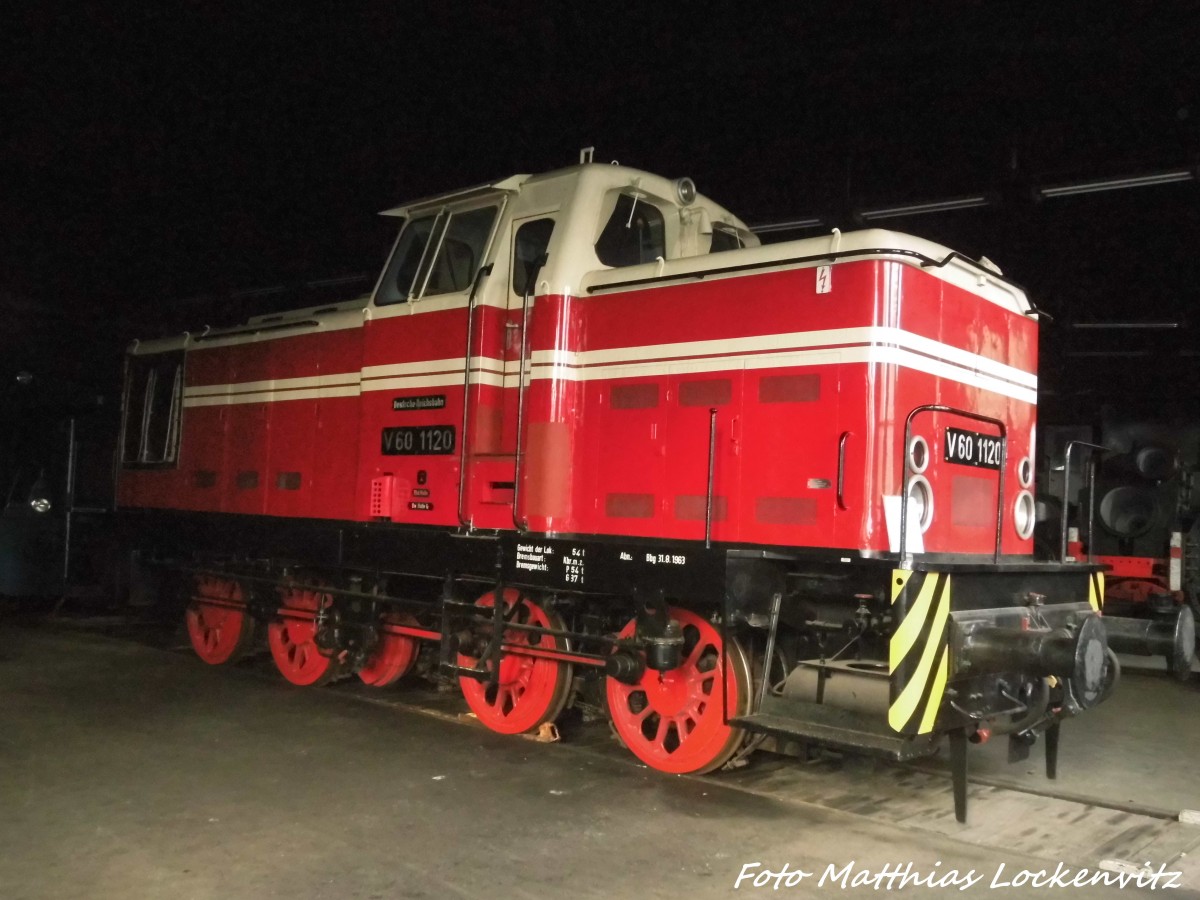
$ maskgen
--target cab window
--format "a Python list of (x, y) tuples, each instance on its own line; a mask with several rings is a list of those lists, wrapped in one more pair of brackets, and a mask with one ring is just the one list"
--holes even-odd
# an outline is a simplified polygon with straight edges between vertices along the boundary
[(497, 207), (491, 206), (465, 212), (452, 214), (420, 295), (429, 296), (467, 291), (482, 261), (497, 213)]
[(174, 465), (177, 459), (182, 408), (183, 356), (182, 352), (130, 357), (124, 407), (122, 461), (127, 467)]
[(394, 250), (378, 292), (377, 300), (381, 303), (391, 303), (408, 300), (435, 228), (441, 227), (443, 217), (440, 213), (413, 219), (401, 233)]
[(622, 193), (617, 199), (615, 206), (595, 245), (596, 254), (602, 264), (611, 267), (624, 267), (653, 261), (660, 257), (665, 257), (665, 230), (663, 213), (644, 198)]
[(442, 212), (413, 219), (400, 235), (377, 294), (376, 303), (385, 304), (468, 290), (482, 261), (497, 214), (497, 207), (489, 206), (461, 212)]
[(738, 249), (743, 246), (739, 235), (732, 229), (714, 224), (710, 248), (710, 253), (714, 253)]
[(512, 290), (515, 295), (522, 296), (535, 289), (534, 283), (554, 227), (554, 219), (544, 218), (524, 223), (518, 228), (514, 240), (514, 252)]

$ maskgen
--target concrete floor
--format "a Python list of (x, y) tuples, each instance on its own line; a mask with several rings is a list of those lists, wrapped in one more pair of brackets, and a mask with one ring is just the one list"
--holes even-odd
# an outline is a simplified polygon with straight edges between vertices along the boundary
[(1166, 673), (1164, 666), (1146, 658), (1123, 657), (1122, 683), (1112, 697), (1096, 710), (1063, 724), (1058, 779), (1048, 787), (1044, 775), (1044, 757), (1037, 746), (1024, 764), (1008, 765), (1006, 740), (997, 740), (972, 752), (970, 766), (973, 775), (994, 784), (1037, 790), (1049, 787), (1058, 792), (1082, 797), (1099, 798), (1118, 806), (1154, 811), (1173, 816), (1184, 810), (1200, 810), (1200, 775), (1191, 763), (1200, 747), (1200, 676), (1194, 673), (1188, 682), (1182, 684)]
[[(1025, 794), (980, 789), (970, 829), (954, 824), (945, 793), (931, 799), (922, 779), (944, 782), (940, 776), (894, 769), (819, 773), (792, 760), (769, 760), (727, 777), (681, 778), (650, 772), (610, 746), (598, 751), (588, 740), (552, 745), (505, 737), (386, 704), (361, 702), (349, 685), (310, 691), (262, 677), (256, 667), (213, 669), (186, 655), (81, 630), (6, 629), (0, 646), (0, 898), (185, 898), (706, 897), (729, 896), (745, 862), (778, 870), (785, 864), (814, 874), (785, 893), (797, 897), (880, 894), (816, 883), (828, 863), (872, 871), (910, 862), (919, 874), (973, 869), (983, 880), (962, 894), (983, 894), (1003, 863), (1002, 882), (1018, 871), (1095, 865), (1093, 850), (1031, 838), (1018, 844), (987, 824), (988, 815), (1030, 816)], [(1155, 829), (1155, 841), (1180, 838), (1162, 822), (1121, 821), (1122, 831)], [(871, 794), (871, 804), (851, 813), (847, 784)], [(927, 817), (895, 818), (909, 792)], [(1114, 889), (1078, 888), (1071, 897), (1120, 896)], [(829, 803), (803, 787), (819, 777)], [(1009, 887), (1008, 896), (1034, 896), (1042, 891)], [(1087, 817), (1070, 805), (1052, 815)], [(943, 891), (917, 888), (910, 895), (933, 896)]]

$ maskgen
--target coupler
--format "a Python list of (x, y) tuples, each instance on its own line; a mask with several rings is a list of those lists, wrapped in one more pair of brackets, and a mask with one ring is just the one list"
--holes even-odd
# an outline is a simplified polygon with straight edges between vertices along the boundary
[(1165, 656), (1169, 670), (1180, 680), (1185, 680), (1190, 676), (1196, 649), (1195, 619), (1192, 611), (1187, 605), (1181, 605), (1170, 615), (1165, 617), (1131, 618), (1105, 616), (1104, 621), (1110, 646), (1115, 652), (1144, 656)]
[(1085, 618), (1074, 628), (1063, 627), (1050, 630), (1026, 630), (1008, 627), (982, 626), (972, 629), (964, 638), (961, 650), (962, 668), (973, 675), (1010, 673), (1017, 672), (1027, 676), (1053, 676), (1068, 683), (1073, 697), (1080, 708), (1087, 709), (1100, 703), (1111, 689), (1105, 623), (1098, 615)]

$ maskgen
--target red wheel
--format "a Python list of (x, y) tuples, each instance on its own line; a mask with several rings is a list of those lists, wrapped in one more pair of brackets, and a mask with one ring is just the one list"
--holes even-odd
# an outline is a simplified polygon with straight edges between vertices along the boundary
[(201, 576), (195, 578), (195, 594), (186, 610), (185, 619), (190, 641), (197, 655), (205, 662), (214, 665), (230, 663), (240, 658), (253, 643), (255, 632), (255, 620), (246, 612), (242, 587), (235, 580)]
[[(391, 684), (411, 670), (417, 658), (419, 644), (416, 638), (406, 635), (397, 634), (382, 630), (377, 644), (372, 654), (358, 673), (359, 678), (366, 684), (377, 687), (384, 687)], [(418, 624), (412, 616), (402, 613), (384, 614), (381, 625), (384, 630), (390, 625), (414, 626)]]
[[(722, 639), (717, 628), (693, 612), (672, 607), (669, 614), (681, 624), (684, 634), (683, 661), (678, 668), (663, 672), (647, 669), (638, 683), (631, 685), (607, 678), (607, 699), (615, 730), (634, 755), (653, 768), (676, 774), (709, 772), (722, 766), (737, 751), (745, 736), (744, 730), (724, 724), (722, 693)], [(726, 656), (729, 667), (727, 686), (728, 716), (734, 717), (744, 712), (751, 692), (749, 664), (738, 642), (730, 641)], [(631, 621), (620, 633), (621, 638), (634, 637), (635, 623)]]
[[(556, 718), (565, 704), (572, 681), (572, 667), (568, 664), (515, 652), (506, 652), (500, 657), (498, 679), (494, 685), (466, 677), (460, 677), (460, 686), (468, 705), (482, 723), (495, 732), (515, 734), (531, 731)], [(520, 604), (511, 621), (561, 631), (565, 626), (557, 614), (545, 610), (514, 589), (505, 589), (504, 596), (506, 609), (511, 610), (514, 604)], [(566, 640), (510, 629), (504, 636), (504, 644), (565, 651), (569, 649)], [(496, 600), (490, 591), (477, 601), (478, 606), (491, 608)], [(475, 666), (478, 660), (459, 654), (458, 665)]]
[(316, 645), (316, 614), (330, 595), (289, 587), (280, 590), (282, 604), (289, 612), (268, 624), (268, 643), (276, 666), (285, 679), (294, 684), (304, 686), (325, 684), (337, 674), (341, 666), (332, 658), (321, 654)]

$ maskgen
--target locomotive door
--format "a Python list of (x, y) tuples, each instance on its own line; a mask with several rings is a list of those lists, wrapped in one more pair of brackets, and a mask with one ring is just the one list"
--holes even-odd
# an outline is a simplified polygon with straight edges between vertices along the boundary
[(472, 423), (464, 416), (464, 387), (492, 377), (491, 352), (479, 353), (479, 342), (485, 335), (486, 316), (468, 315), (488, 312), (501, 295), (483, 275), (496, 252), (496, 226), (506, 202), (502, 196), (488, 195), (415, 212), (401, 233), (377, 288), (363, 328), (360, 451), (358, 503), (368, 518), (455, 527), (460, 522), (463, 449), (471, 438), (461, 432)]
[(513, 220), (507, 260), (497, 259), (488, 303), (477, 306), (474, 316), (477, 337), (473, 339), (466, 451), (466, 487), (462, 518), (473, 528), (512, 528), (514, 503), (517, 495), (517, 455), (521, 448), (518, 436), (518, 423), (523, 394), (528, 391), (528, 366), (521, 372), (522, 352), (528, 362), (530, 351), (525, 329), (533, 317), (538, 276), (546, 260), (546, 250), (554, 225), (554, 219), (541, 214)]

